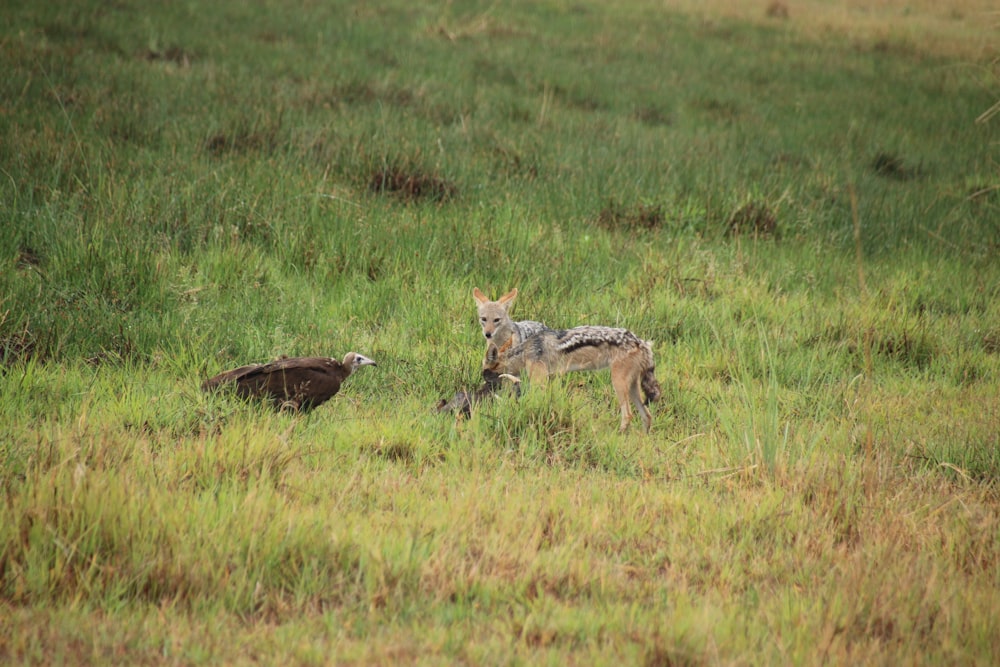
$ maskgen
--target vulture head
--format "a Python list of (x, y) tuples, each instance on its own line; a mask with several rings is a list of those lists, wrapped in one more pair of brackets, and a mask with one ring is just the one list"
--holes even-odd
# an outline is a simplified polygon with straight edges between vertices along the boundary
[(342, 362), (342, 368), (349, 369), (348, 374), (352, 373), (360, 367), (368, 365), (377, 366), (376, 362), (356, 352), (348, 352), (345, 356)]

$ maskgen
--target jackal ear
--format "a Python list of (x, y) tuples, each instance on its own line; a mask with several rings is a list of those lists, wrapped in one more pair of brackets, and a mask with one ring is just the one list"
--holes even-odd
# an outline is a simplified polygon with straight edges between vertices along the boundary
[(484, 303), (488, 302), (488, 298), (477, 286), (473, 291), (473, 296), (476, 301), (480, 304), (484, 304)]
[[(509, 338), (498, 350), (498, 354), (507, 352), (513, 345), (513, 338)], [(495, 349), (495, 344), (491, 344)]]
[(498, 302), (503, 305), (506, 305), (510, 302), (514, 300), (518, 293), (518, 289), (514, 288), (512, 290), (498, 299)]

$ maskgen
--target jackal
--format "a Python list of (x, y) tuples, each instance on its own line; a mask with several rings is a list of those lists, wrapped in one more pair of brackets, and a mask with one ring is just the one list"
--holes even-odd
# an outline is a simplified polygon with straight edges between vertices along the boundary
[(477, 303), (479, 321), (485, 338), (500, 347), (512, 340), (515, 346), (520, 343), (528, 337), (546, 328), (544, 324), (532, 320), (514, 321), (509, 314), (509, 310), (519, 291), (515, 288), (495, 301), (491, 301), (478, 288), (474, 288), (473, 296)]
[[(625, 431), (633, 417), (628, 399), (635, 405), (642, 419), (645, 432), (649, 432), (652, 418), (646, 405), (659, 399), (662, 392), (654, 373), (655, 369), (651, 341), (643, 340), (627, 329), (601, 326), (582, 326), (566, 330), (541, 329), (518, 344), (511, 339), (499, 347), (493, 340), (488, 344), (483, 370), (517, 377), (524, 370), (533, 381), (543, 381), (547, 376), (575, 371), (611, 369), (611, 378), (621, 409), (621, 431)], [(640, 388), (645, 395), (645, 403), (641, 399)]]

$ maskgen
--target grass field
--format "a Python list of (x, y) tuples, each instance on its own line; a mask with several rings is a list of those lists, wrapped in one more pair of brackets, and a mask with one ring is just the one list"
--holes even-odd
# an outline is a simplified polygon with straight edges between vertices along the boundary
[[(995, 664), (1000, 660), (1000, 362), (1000, 15), (986, 2), (658, 2), (156, 2), (8, 2), (0, 28), (0, 661), (6, 664), (638, 664), (642, 665)], [(477, 384), (484, 343), (475, 319), (474, 286), (494, 296), (518, 287), (514, 316), (564, 327), (587, 323), (623, 326), (654, 342), (663, 399), (653, 406), (653, 432), (617, 434), (617, 406), (607, 373), (573, 375), (485, 403), (467, 419), (433, 413), (436, 400)], [(200, 392), (201, 380), (226, 368), (285, 355), (342, 355), (353, 349), (379, 362), (350, 378), (336, 398), (306, 416)]]

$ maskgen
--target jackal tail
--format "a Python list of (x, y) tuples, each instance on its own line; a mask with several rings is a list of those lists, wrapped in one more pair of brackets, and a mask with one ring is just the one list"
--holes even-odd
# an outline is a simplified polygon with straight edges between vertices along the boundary
[(649, 351), (649, 366), (643, 370), (640, 382), (645, 398), (645, 404), (648, 405), (659, 400), (662, 395), (662, 390), (660, 385), (655, 376), (655, 365), (653, 362), (652, 347), (654, 342), (649, 340), (643, 340), (644, 345)]
[(641, 379), (641, 387), (645, 397), (645, 404), (648, 405), (659, 400), (662, 395), (662, 389), (654, 374), (655, 368), (649, 368), (643, 372)]

